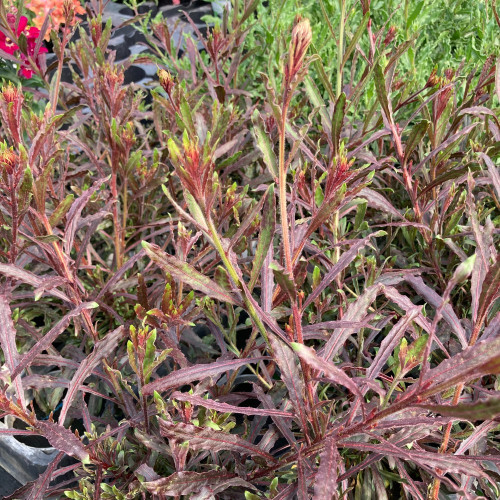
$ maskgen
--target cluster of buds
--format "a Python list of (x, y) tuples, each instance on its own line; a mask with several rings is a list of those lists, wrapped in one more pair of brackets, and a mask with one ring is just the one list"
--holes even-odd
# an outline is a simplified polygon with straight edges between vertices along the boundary
[[(40, 46), (37, 50), (37, 40), (41, 31), (36, 27), (28, 27), (28, 20), (26, 16), (21, 16), (17, 20), (17, 15), (10, 12), (7, 16), (7, 20), (9, 31), (15, 36), (15, 40), (7, 37), (3, 31), (0, 31), (0, 49), (8, 54), (18, 56), (20, 63), (18, 74), (23, 77), (28, 79), (32, 77), (34, 72), (30, 59), (34, 60), (37, 67), (40, 68), (42, 63), (42, 54), (49, 52), (46, 47)], [(19, 44), (24, 45), (22, 50)]]
[(21, 140), (21, 117), (22, 105), (24, 101), (24, 97), (21, 89), (10, 83), (8, 85), (1, 88), (0, 95), (0, 113), (3, 125), (15, 144), (19, 144)]
[(440, 89), (438, 97), (433, 101), (433, 113), (435, 123), (440, 118), (444, 111), (452, 95), (453, 91), (453, 86), (449, 86), (448, 88), (443, 88), (449, 85), (452, 81), (455, 75), (454, 71), (450, 69), (445, 69), (443, 77), (439, 77), (435, 76), (434, 77), (439, 88)]
[(340, 187), (345, 182), (351, 177), (352, 173), (350, 169), (354, 162), (354, 159), (348, 160), (346, 152), (343, 143), (341, 143), (339, 151), (335, 158), (333, 168), (328, 173), (325, 189), (325, 198), (328, 198), (335, 194)]
[(285, 80), (289, 85), (302, 69), (307, 50), (312, 41), (312, 31), (308, 18), (303, 19), (298, 15), (292, 33), (292, 37), (289, 48), (289, 56), (288, 61), (285, 67)]
[(198, 139), (190, 139), (186, 130), (183, 135), (183, 153), (172, 138), (168, 140), (168, 149), (170, 154), (170, 158), (175, 168), (177, 174), (185, 190), (189, 192), (200, 206), (204, 208), (206, 214), (208, 214), (214, 202), (213, 183), (214, 172), (213, 151), (210, 145), (210, 135), (208, 132), (203, 149), (199, 144)]
[(383, 42), (386, 47), (394, 40), (397, 30), (398, 29), (394, 26), (391, 26), (388, 31), (386, 36)]

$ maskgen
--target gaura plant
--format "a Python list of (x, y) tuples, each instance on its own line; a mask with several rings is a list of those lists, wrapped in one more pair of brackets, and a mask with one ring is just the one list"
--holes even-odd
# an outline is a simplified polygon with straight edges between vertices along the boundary
[[(152, 91), (122, 84), (127, 65), (117, 66), (108, 45), (113, 27), (103, 23), (100, 3), (89, 4), (88, 30), (80, 29), (77, 41), (69, 28), (62, 33), (53, 78), (41, 70), (41, 81), (50, 81), (44, 112), (33, 112), (24, 89), (6, 84), (0, 94), (1, 133), (0, 160), (0, 342), (2, 353), (0, 407), (7, 426), (0, 435), (42, 436), (60, 453), (36, 481), (26, 484), (8, 498), (188, 498), (192, 499), (381, 498), (498, 498), (500, 481), (498, 445), (500, 342), (498, 231), (500, 184), (497, 162), (500, 140), (498, 113), (500, 70), (495, 56), (466, 76), (460, 67), (430, 74), (424, 88), (415, 88), (398, 73), (398, 62), (412, 42), (396, 43), (392, 26), (373, 27), (369, 1), (361, 2), (362, 24), (349, 27), (348, 8), (342, 9), (338, 40), (337, 72), (331, 84), (320, 55), (314, 52), (314, 26), (300, 16), (275, 47), (246, 46), (258, 1), (236, 2), (214, 29), (185, 38), (182, 54), (173, 42), (173, 29), (162, 19), (137, 18), (159, 70), (160, 86)], [(261, 60), (269, 50), (269, 65), (250, 78), (243, 70), (253, 57)], [(72, 73), (72, 84), (61, 78), (64, 63)]]

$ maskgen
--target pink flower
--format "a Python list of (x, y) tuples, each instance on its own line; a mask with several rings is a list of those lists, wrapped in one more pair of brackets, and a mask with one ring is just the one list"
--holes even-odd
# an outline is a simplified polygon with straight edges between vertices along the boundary
[[(35, 53), (36, 43), (40, 33), (39, 29), (34, 26), (27, 28), (28, 20), (24, 15), (19, 18), (19, 22), (16, 30), (16, 15), (11, 13), (7, 15), (7, 20), (10, 28), (16, 35), (18, 38), (21, 34), (25, 35), (27, 42), (27, 54), (19, 52), (18, 56), (21, 62), (18, 74), (28, 79), (32, 77), (34, 73), (34, 71), (27, 57), (35, 58)], [(19, 46), (13, 41), (6, 37), (4, 33), (0, 31), (0, 49), (4, 50), (7, 54), (13, 55), (20, 50)], [(36, 56), (36, 62), (38, 66), (38, 59), (40, 55), (48, 52), (46, 47), (41, 46)]]

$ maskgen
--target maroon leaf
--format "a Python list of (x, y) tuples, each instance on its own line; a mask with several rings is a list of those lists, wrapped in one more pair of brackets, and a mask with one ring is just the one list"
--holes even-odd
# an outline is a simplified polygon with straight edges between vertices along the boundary
[(53, 447), (67, 454), (80, 460), (85, 463), (89, 461), (89, 455), (80, 439), (70, 430), (54, 422), (46, 421), (41, 421), (37, 423), (37, 429), (43, 433), (43, 435)]
[(72, 318), (80, 316), (83, 310), (85, 310), (97, 307), (95, 301), (81, 304), (67, 314), (29, 350), (30, 351), (23, 356), (15, 371), (15, 376), (21, 373), (27, 366), (31, 365), (35, 357), (44, 351), (48, 349), (60, 334), (63, 333), (69, 324)]
[(367, 378), (375, 379), (382, 370), (385, 364), (404, 335), (412, 321), (421, 313), (421, 307), (414, 306), (408, 313), (397, 322), (381, 342), (380, 347), (374, 359), (371, 363), (367, 373)]
[(262, 357), (256, 358), (236, 359), (219, 361), (212, 363), (182, 368), (150, 383), (145, 385), (142, 389), (143, 395), (151, 395), (155, 391), (166, 391), (192, 382), (193, 381), (215, 376), (221, 373), (239, 368), (242, 366), (258, 362), (268, 358)]
[(204, 488), (212, 488), (216, 493), (233, 486), (238, 486), (253, 489), (253, 486), (231, 473), (219, 472), (211, 472), (199, 473), (187, 471), (185, 472), (177, 472), (167, 477), (156, 480), (143, 483), (147, 490), (151, 493), (158, 495), (174, 496), (187, 495), (197, 493)]
[[(344, 321), (354, 321), (359, 322), (363, 321), (367, 314), (368, 308), (375, 299), (383, 286), (381, 285), (374, 285), (374, 286), (367, 288), (360, 297), (350, 304), (344, 317), (343, 318)], [(349, 336), (356, 332), (357, 328), (341, 328), (334, 330), (324, 347), (320, 357), (326, 360), (331, 360), (342, 346)]]
[(200, 427), (190, 424), (169, 422), (163, 419), (159, 419), (160, 429), (162, 436), (180, 443), (187, 442), (191, 450), (209, 450), (215, 453), (221, 451), (229, 450), (240, 454), (253, 456), (257, 455), (269, 462), (275, 462), (274, 457), (257, 446), (233, 434), (204, 427)]
[(75, 200), (67, 214), (66, 219), (67, 219), (64, 243), (64, 247), (65, 253), (69, 255), (71, 251), (75, 234), (77, 230), (78, 224), (83, 210), (93, 195), (105, 182), (109, 180), (109, 177), (97, 179), (90, 188), (83, 192), (79, 198)]
[(410, 450), (398, 447), (386, 441), (380, 444), (376, 444), (348, 441), (342, 441), (340, 444), (345, 447), (370, 452), (377, 453), (383, 456), (390, 456), (397, 457), (412, 463), (416, 463), (434, 473), (434, 468), (438, 468), (446, 472), (470, 475), (477, 477), (487, 477), (483, 470), (477, 465), (460, 457), (428, 452), (424, 451)]
[(119, 328), (108, 334), (101, 340), (95, 344), (93, 352), (82, 362), (73, 377), (63, 402), (63, 406), (60, 413), (59, 422), (63, 424), (70, 405), (76, 393), (85, 380), (99, 364), (102, 360), (108, 357), (116, 348), (116, 346), (123, 335), (124, 329), (122, 325)]
[(16, 330), (12, 318), (9, 303), (5, 295), (0, 295), (0, 345), (4, 354), (5, 361), (11, 374), (11, 378), (16, 389), (18, 399), (23, 407), (25, 406), (24, 391), (22, 381), (15, 373), (19, 362), (19, 355), (16, 344)]
[(422, 386), (425, 388), (420, 394), (420, 398), (424, 399), (444, 391), (461, 383), (465, 383), (475, 378), (481, 377), (485, 375), (500, 373), (500, 337), (497, 338), (486, 341), (480, 342), (456, 355), (451, 358), (444, 361), (437, 367), (427, 372), (422, 382)]
[(48, 279), (42, 278), (32, 273), (14, 265), (0, 263), (0, 274), (11, 277), (28, 284), (38, 289), (43, 289), (48, 294), (67, 302), (71, 302), (69, 298), (64, 293), (57, 289), (52, 287), (50, 278)]
[(271, 335), (269, 338), (273, 352), (273, 356), (275, 361), (279, 367), (281, 372), (281, 377), (288, 390), (289, 396), (296, 414), (304, 430), (306, 430), (308, 419), (305, 412), (304, 404), (305, 392), (304, 383), (301, 377), (299, 369), (295, 361), (296, 358), (291, 348), (279, 339)]
[(326, 378), (349, 389), (353, 393), (360, 397), (363, 397), (358, 387), (342, 370), (338, 368), (332, 363), (317, 356), (314, 350), (302, 344), (296, 343), (292, 343), (292, 347), (294, 350), (304, 362), (316, 370), (324, 373), (325, 378)]
[(187, 401), (193, 404), (225, 413), (237, 413), (247, 415), (276, 416), (286, 418), (293, 418), (293, 414), (288, 412), (269, 409), (260, 409), (249, 407), (241, 407), (219, 402), (212, 400), (203, 398), (199, 396), (187, 394), (179, 392), (175, 392), (171, 394), (170, 399), (175, 399), (181, 401)]
[(326, 440), (324, 451), (320, 455), (320, 464), (314, 483), (314, 493), (313, 500), (336, 499), (338, 498), (338, 483), (337, 481), (338, 475), (337, 471), (338, 465), (341, 461), (340, 453), (339, 455), (336, 444), (332, 437), (331, 437)]
[[(436, 309), (440, 308), (442, 305), (443, 299), (433, 290), (425, 284), (421, 277), (417, 276), (406, 276), (406, 280), (414, 289), (420, 295), (431, 305)], [(468, 346), (467, 336), (460, 322), (451, 305), (448, 303), (441, 308), (441, 313), (446, 322), (449, 324), (457, 336), (464, 348)]]
[(377, 237), (378, 233), (374, 233), (369, 236), (353, 244), (350, 249), (342, 254), (337, 262), (327, 274), (325, 275), (320, 283), (307, 298), (303, 305), (304, 310), (321, 294), (324, 289), (332, 283), (336, 276), (352, 262), (356, 257), (360, 249), (368, 244), (372, 237)]

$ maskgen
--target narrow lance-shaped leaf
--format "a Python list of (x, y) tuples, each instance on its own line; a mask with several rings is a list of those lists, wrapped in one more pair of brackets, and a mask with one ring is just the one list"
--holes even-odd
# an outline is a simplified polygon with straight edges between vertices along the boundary
[(12, 318), (9, 302), (5, 295), (0, 295), (0, 343), (4, 356), (5, 361), (8, 367), (17, 392), (17, 396), (23, 407), (25, 406), (23, 385), (21, 379), (16, 377), (15, 370), (18, 364), (19, 355), (16, 344), (16, 330)]
[(37, 427), (43, 434), (52, 446), (70, 456), (77, 458), (83, 462), (88, 462), (89, 455), (80, 439), (70, 430), (54, 422), (47, 421), (45, 422), (38, 422)]
[(257, 446), (236, 435), (206, 427), (199, 427), (192, 424), (170, 422), (159, 418), (160, 432), (162, 436), (176, 441), (180, 443), (186, 442), (189, 443), (189, 448), (195, 450), (209, 450), (215, 453), (226, 450), (232, 451), (241, 454), (246, 454), (252, 456), (260, 456), (269, 462), (275, 462), (274, 457), (261, 449)]
[(249, 290), (252, 291), (258, 279), (261, 270), (274, 237), (276, 222), (276, 201), (274, 191), (274, 185), (271, 185), (267, 193), (263, 208), (262, 218), (257, 246), (255, 253), (250, 279), (248, 286)]
[(187, 284), (196, 290), (200, 291), (208, 296), (224, 302), (228, 302), (235, 305), (239, 303), (235, 297), (209, 278), (197, 271), (189, 264), (167, 254), (156, 245), (143, 241), (142, 244), (147, 254), (157, 265), (177, 279)]
[(421, 313), (421, 308), (416, 306), (414, 308), (407, 312), (407, 314), (399, 320), (381, 342), (380, 347), (368, 370), (366, 377), (373, 379), (377, 377), (382, 370), (385, 364), (401, 339), (404, 335), (412, 321)]
[(247, 407), (242, 407), (219, 402), (211, 399), (206, 399), (199, 396), (179, 392), (175, 392), (170, 396), (170, 400), (175, 399), (181, 401), (187, 401), (195, 405), (200, 406), (224, 413), (237, 413), (247, 415), (274, 416), (285, 418), (292, 418), (294, 414), (287, 412), (278, 410)]
[(375, 85), (377, 96), (380, 102), (382, 108), (388, 120), (392, 123), (392, 114), (388, 97), (386, 88), (386, 84), (383, 70), (379, 62), (377, 62), (374, 69)]
[(500, 373), (500, 338), (497, 338), (486, 341), (480, 342), (456, 355), (451, 358), (444, 361), (435, 368), (427, 372), (421, 384), (424, 389), (419, 395), (421, 399), (425, 399), (431, 396), (442, 392), (461, 383), (466, 383), (471, 380), (486, 375)]
[(378, 237), (387, 234), (383, 231), (378, 231), (380, 232), (373, 233), (367, 237), (354, 243), (349, 249), (341, 255), (338, 261), (324, 277), (320, 283), (307, 298), (303, 305), (304, 310), (322, 293), (324, 289), (332, 283), (336, 276), (338, 276), (356, 257), (360, 249), (368, 244), (370, 239), (373, 237)]
[(166, 376), (145, 385), (142, 390), (143, 395), (151, 395), (155, 391), (166, 391), (190, 383), (195, 380), (201, 380), (208, 377), (213, 377), (227, 371), (234, 370), (242, 366), (258, 362), (268, 358), (262, 357), (256, 358), (236, 359), (220, 361), (207, 364), (201, 364), (180, 369), (173, 372)]
[(87, 303), (82, 303), (68, 313), (50, 329), (22, 358), (16, 368), (13, 375), (16, 376), (22, 372), (27, 366), (31, 365), (32, 362), (39, 354), (48, 349), (57, 338), (68, 326), (72, 318), (80, 316), (82, 311), (93, 308), (98, 307), (98, 304), (94, 302), (89, 302)]
[(296, 297), (296, 289), (293, 278), (283, 267), (275, 262), (272, 262), (270, 265), (277, 283), (278, 283), (281, 289), (289, 296), (290, 300), (294, 301)]
[(491, 397), (486, 400), (471, 404), (442, 405), (426, 404), (419, 404), (418, 407), (425, 408), (434, 413), (438, 413), (445, 416), (449, 416), (463, 419), (471, 421), (484, 420), (488, 420), (497, 417), (500, 413), (500, 397)]
[(342, 92), (336, 102), (333, 114), (332, 125), (331, 129), (332, 133), (333, 155), (337, 155), (340, 147), (340, 138), (344, 119), (346, 108), (346, 94)]
[(99, 364), (104, 359), (108, 358), (115, 349), (124, 332), (123, 326), (120, 326), (112, 332), (108, 333), (104, 338), (96, 343), (93, 351), (80, 365), (73, 377), (64, 399), (58, 423), (63, 424), (72, 401), (76, 393), (85, 380)]
[(314, 483), (314, 493), (313, 500), (336, 499), (338, 498), (338, 483), (337, 481), (338, 475), (337, 471), (338, 465), (341, 461), (340, 453), (339, 455), (336, 444), (333, 438), (329, 437), (326, 441), (324, 450), (320, 455), (320, 464)]
[(322, 97), (318, 88), (314, 82), (310, 77), (305, 77), (304, 82), (305, 88), (310, 100), (314, 107), (318, 108), (321, 118), (322, 126), (328, 134), (332, 129), (332, 124), (329, 116), (326, 109), (326, 105)]
[(342, 370), (338, 368), (330, 361), (326, 361), (318, 356), (313, 349), (302, 344), (296, 343), (292, 343), (292, 348), (305, 363), (317, 370), (324, 373), (325, 378), (326, 378), (349, 389), (350, 391), (358, 396), (363, 397), (358, 387)]
[(63, 218), (70, 209), (74, 199), (74, 194), (69, 194), (56, 208), (50, 217), (49, 222), (52, 227), (56, 226)]
[(406, 164), (411, 155), (416, 148), (420, 143), (425, 135), (428, 129), (430, 121), (423, 120), (418, 123), (414, 125), (408, 138), (406, 142), (405, 154), (404, 159), (405, 164)]
[(278, 172), (277, 160), (267, 133), (264, 129), (262, 122), (262, 119), (256, 110), (252, 116), (252, 120), (254, 128), (254, 132), (257, 144), (263, 155), (263, 160), (275, 180), (279, 177)]
[(221, 491), (219, 486), (223, 485), (225, 489), (235, 485), (244, 488), (253, 488), (250, 484), (239, 478), (232, 473), (214, 471), (200, 473), (188, 471), (177, 472), (165, 478), (158, 479), (153, 481), (144, 482), (143, 484), (150, 493), (173, 497), (178, 497), (182, 495), (189, 495), (199, 493), (204, 487), (209, 487), (211, 491)]
[(478, 319), (483, 322), (493, 304), (500, 295), (500, 255), (498, 255), (495, 263), (490, 268), (485, 278), (479, 299), (479, 306)]
[(305, 392), (304, 383), (300, 375), (300, 372), (295, 361), (296, 358), (291, 348), (278, 338), (273, 335), (269, 337), (275, 360), (280, 369), (282, 379), (288, 390), (289, 396), (304, 432), (307, 428), (308, 419), (306, 415), (304, 403)]

